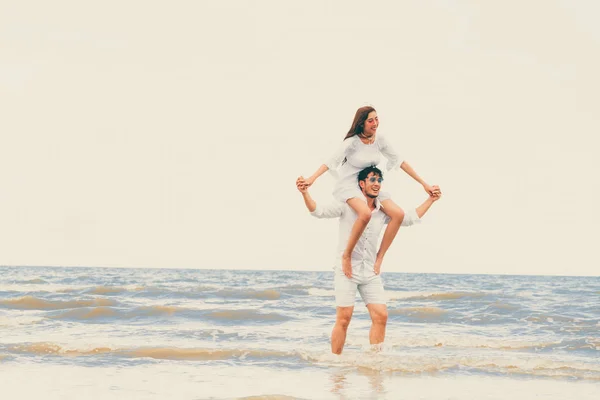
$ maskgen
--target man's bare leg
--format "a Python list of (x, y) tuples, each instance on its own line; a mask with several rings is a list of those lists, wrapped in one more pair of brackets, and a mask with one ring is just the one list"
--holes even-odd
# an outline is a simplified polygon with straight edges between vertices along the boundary
[(331, 345), (332, 353), (337, 354), (341, 354), (343, 349), (346, 337), (347, 330), (353, 313), (354, 306), (349, 307), (336, 307), (336, 322), (333, 329), (331, 339)]
[(385, 336), (385, 331), (388, 317), (387, 306), (384, 304), (368, 304), (367, 307), (371, 316), (372, 324), (370, 331), (369, 338), (370, 344), (373, 345), (383, 343)]

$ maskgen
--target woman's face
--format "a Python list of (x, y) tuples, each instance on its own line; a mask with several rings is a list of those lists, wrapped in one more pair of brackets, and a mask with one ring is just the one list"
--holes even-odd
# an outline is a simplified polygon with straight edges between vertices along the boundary
[(368, 114), (367, 118), (364, 123), (363, 135), (367, 137), (369, 137), (375, 134), (378, 127), (379, 122), (378, 117), (376, 111), (373, 111)]

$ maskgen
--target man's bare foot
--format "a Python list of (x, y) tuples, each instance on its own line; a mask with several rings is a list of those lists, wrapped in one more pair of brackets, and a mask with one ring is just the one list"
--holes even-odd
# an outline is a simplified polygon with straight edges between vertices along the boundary
[(379, 353), (383, 351), (383, 341), (382, 343), (374, 344), (370, 344), (370, 351), (373, 353)]
[(352, 274), (351, 257), (347, 256), (343, 255), (345, 256), (342, 256), (342, 268), (344, 275), (348, 277), (348, 278), (352, 278)]

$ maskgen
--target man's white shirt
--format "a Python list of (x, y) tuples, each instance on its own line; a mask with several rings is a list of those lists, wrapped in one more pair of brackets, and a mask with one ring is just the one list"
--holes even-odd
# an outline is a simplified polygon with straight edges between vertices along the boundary
[[(375, 208), (372, 212), (370, 220), (356, 245), (352, 254), (351, 261), (353, 273), (363, 270), (364, 272), (373, 271), (379, 244), (379, 239), (383, 227), (391, 220), (383, 211), (379, 201), (375, 199)], [(334, 269), (342, 269), (341, 257), (345, 249), (353, 226), (357, 218), (357, 214), (347, 203), (337, 202), (321, 207), (317, 204), (316, 208), (310, 215), (319, 218), (339, 218), (338, 246), (337, 249)], [(416, 208), (406, 212), (403, 220), (401, 226), (411, 226), (422, 221), (417, 215)]]

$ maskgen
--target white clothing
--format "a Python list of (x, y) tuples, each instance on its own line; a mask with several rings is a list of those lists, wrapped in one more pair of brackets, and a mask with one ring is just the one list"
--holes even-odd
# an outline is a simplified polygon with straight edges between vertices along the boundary
[(376, 275), (372, 273), (368, 274), (364, 274), (353, 273), (352, 278), (346, 277), (341, 270), (336, 270), (334, 278), (335, 301), (337, 307), (351, 307), (355, 305), (356, 291), (358, 290), (365, 305), (374, 304), (386, 304), (386, 297), (382, 279), (380, 275)]
[[(378, 249), (379, 239), (382, 229), (391, 219), (382, 211), (380, 202), (376, 198), (375, 203), (376, 208), (372, 211), (370, 220), (355, 246), (351, 256), (352, 274), (359, 274), (367, 276), (374, 275), (374, 266)], [(316, 208), (310, 215), (319, 218), (339, 218), (339, 223), (338, 244), (334, 269), (342, 271), (342, 255), (346, 247), (353, 226), (356, 220), (357, 216), (356, 212), (345, 202), (335, 202), (327, 206), (321, 207), (317, 204)], [(401, 226), (410, 226), (421, 222), (415, 209), (407, 211), (402, 222)], [(366, 201), (364, 196), (361, 192), (360, 197)]]
[[(386, 167), (388, 171), (400, 166), (403, 160), (395, 151), (385, 138), (378, 132), (372, 144), (364, 144), (357, 135), (344, 140), (334, 155), (324, 163), (329, 169), (329, 170), (337, 179), (333, 191), (334, 198), (339, 201), (344, 202), (353, 197), (363, 198), (358, 182), (358, 175), (360, 171), (369, 166), (376, 166), (380, 163), (382, 154), (387, 160)], [(388, 192), (379, 192), (379, 199), (384, 200), (391, 198)], [(346, 162), (342, 163), (345, 158)]]

